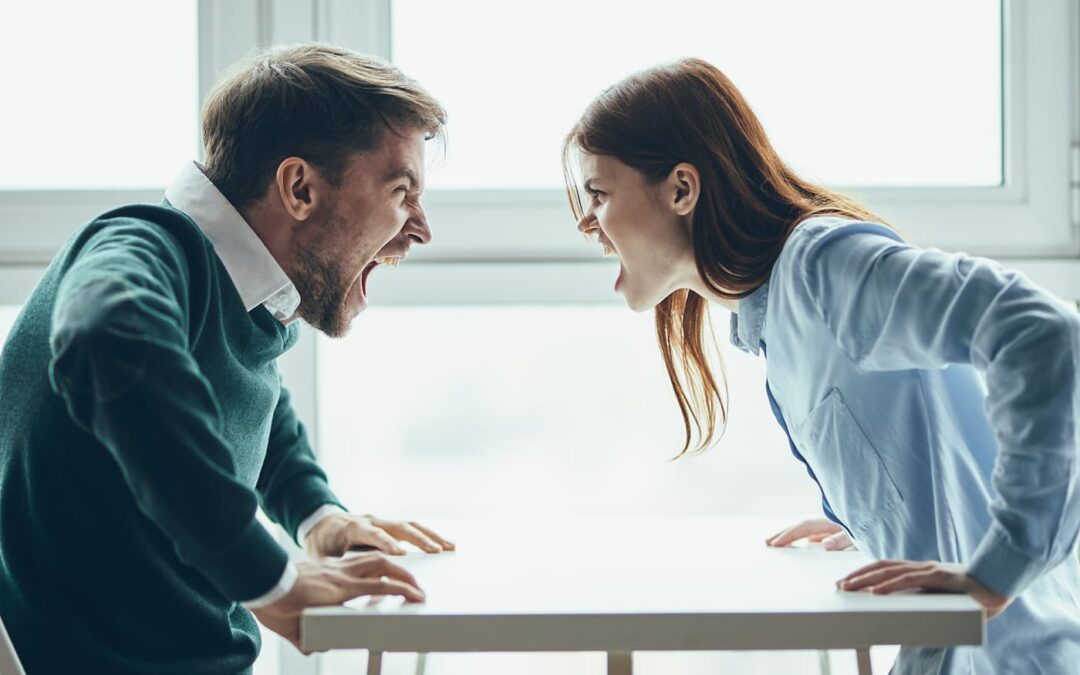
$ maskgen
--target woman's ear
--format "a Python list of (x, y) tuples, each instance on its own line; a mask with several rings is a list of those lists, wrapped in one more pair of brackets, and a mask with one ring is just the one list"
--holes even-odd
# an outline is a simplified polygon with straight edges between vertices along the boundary
[(295, 221), (306, 221), (317, 208), (319, 199), (323, 197), (324, 182), (319, 179), (317, 173), (311, 165), (302, 158), (292, 156), (284, 159), (279, 165), (275, 175), (275, 187), (285, 209)]
[(697, 169), (691, 164), (685, 162), (676, 165), (672, 170), (667, 180), (669, 187), (669, 192), (672, 196), (671, 205), (677, 216), (686, 216), (693, 212), (700, 195), (700, 175)]

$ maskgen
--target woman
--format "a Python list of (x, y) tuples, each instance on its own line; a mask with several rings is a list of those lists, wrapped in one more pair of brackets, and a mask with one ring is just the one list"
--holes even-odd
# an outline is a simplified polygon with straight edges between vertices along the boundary
[(767, 393), (775, 416), (821, 490), (824, 510), (835, 528), (812, 521), (770, 539), (773, 546), (840, 533), (878, 561), (837, 582), (842, 590), (888, 593), (912, 589), (968, 593), (987, 610), (986, 646), (901, 652), (895, 672), (996, 673), (1080, 673), (1080, 568), (1074, 548), (1080, 528), (1080, 483), (1078, 479), (1080, 323), (1076, 313), (1021, 276), (985, 259), (914, 247), (860, 204), (802, 179), (781, 161), (743, 97), (720, 71), (702, 60), (688, 59), (642, 71), (609, 88), (593, 101), (565, 140), (564, 166), (571, 203), (581, 228), (621, 261), (616, 287), (633, 310), (654, 309), (661, 352), (685, 423), (685, 450), (711, 446), (727, 416), (726, 389), (709, 365), (708, 301), (732, 310), (731, 340), (738, 348), (767, 358)]

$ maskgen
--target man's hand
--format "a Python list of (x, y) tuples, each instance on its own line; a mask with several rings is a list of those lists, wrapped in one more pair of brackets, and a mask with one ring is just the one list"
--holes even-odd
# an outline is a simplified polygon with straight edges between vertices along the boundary
[(766, 544), (773, 547), (787, 547), (798, 541), (805, 539), (811, 542), (820, 542), (825, 549), (836, 551), (853, 549), (854, 545), (844, 530), (838, 524), (826, 519), (807, 519), (787, 528), (768, 538)]
[(391, 562), (380, 553), (364, 553), (346, 558), (297, 563), (298, 577), (290, 592), (274, 603), (251, 611), (263, 625), (290, 641), (296, 648), (302, 651), (300, 644), (300, 617), (303, 610), (308, 607), (337, 605), (362, 595), (396, 595), (404, 597), (408, 602), (424, 602), (424, 593), (418, 588), (415, 578), (405, 569)]
[(837, 582), (837, 587), (842, 590), (851, 591), (863, 590), (875, 594), (885, 594), (912, 589), (934, 592), (955, 593), (968, 593), (985, 608), (988, 619), (998, 616), (1010, 603), (1012, 599), (990, 590), (968, 575), (964, 565), (935, 562), (920, 562), (887, 560), (873, 563), (858, 569)]
[(339, 557), (352, 548), (360, 546), (370, 546), (393, 555), (403, 555), (405, 551), (399, 541), (411, 542), (425, 552), (436, 553), (455, 550), (455, 545), (424, 526), (414, 522), (385, 520), (374, 517), (343, 513), (326, 516), (318, 522), (307, 535), (303, 544), (310, 558)]

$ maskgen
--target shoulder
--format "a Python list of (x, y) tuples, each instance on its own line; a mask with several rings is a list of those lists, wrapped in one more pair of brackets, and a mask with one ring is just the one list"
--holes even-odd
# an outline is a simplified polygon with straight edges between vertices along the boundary
[(882, 223), (863, 221), (837, 216), (815, 216), (807, 219), (798, 224), (786, 241), (778, 263), (782, 260), (788, 265), (805, 270), (811, 267), (825, 254), (839, 254), (842, 258), (869, 249), (889, 248), (899, 244), (906, 247), (903, 237), (895, 230)]
[(165, 205), (135, 204), (120, 207), (100, 215), (77, 232), (69, 244), (70, 262), (86, 264), (96, 260), (113, 265), (130, 263), (133, 269), (164, 271), (208, 272), (209, 253), (212, 249), (206, 237), (192, 220), (180, 211)]

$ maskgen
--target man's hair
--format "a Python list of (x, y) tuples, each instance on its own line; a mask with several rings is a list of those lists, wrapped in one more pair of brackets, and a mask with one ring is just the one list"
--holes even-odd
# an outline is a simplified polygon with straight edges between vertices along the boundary
[(271, 48), (239, 63), (228, 72), (210, 94), (201, 113), (206, 175), (239, 211), (262, 198), (282, 159), (298, 155), (318, 168), (332, 185), (339, 185), (350, 156), (377, 148), (385, 132), (397, 133), (398, 128), (423, 130), (429, 139), (443, 136), (446, 117), (443, 107), (420, 86), (397, 69), (381, 60), (322, 43)]

